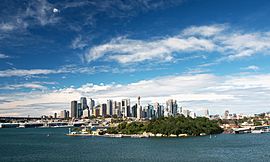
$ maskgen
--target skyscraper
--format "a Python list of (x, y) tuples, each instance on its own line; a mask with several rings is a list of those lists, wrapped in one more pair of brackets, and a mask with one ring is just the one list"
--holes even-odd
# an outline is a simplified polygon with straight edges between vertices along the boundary
[(170, 115), (175, 116), (177, 113), (177, 101), (172, 99), (171, 99), (167, 101), (166, 104), (166, 110), (168, 111), (168, 115)]
[(80, 102), (82, 106), (82, 110), (86, 109), (87, 108), (88, 108), (87, 104), (87, 100), (86, 97), (81, 97), (80, 100)]
[(77, 101), (71, 101), (71, 118), (77, 118), (77, 111), (78, 113), (77, 106)]
[(207, 108), (204, 113), (204, 117), (207, 117), (208, 119), (209, 115), (209, 110)]
[(142, 107), (140, 101), (140, 96), (138, 97), (137, 106), (137, 111), (136, 115), (137, 119), (141, 119), (142, 117)]
[(60, 112), (60, 118), (65, 119), (67, 118), (67, 112), (68, 111), (64, 110)]
[(154, 105), (154, 111), (155, 115), (153, 115), (157, 118), (161, 117), (162, 116), (163, 116), (162, 108), (161, 105), (158, 105), (160, 104), (156, 102)]
[(113, 101), (111, 100), (107, 100), (107, 104), (106, 109), (107, 107), (106, 114), (112, 116), (113, 114)]
[(123, 99), (121, 103), (121, 110), (123, 117), (129, 117), (130, 115), (130, 99)]
[(100, 111), (101, 109), (100, 114), (103, 118), (104, 117), (107, 115), (107, 111), (106, 113), (107, 109), (107, 105), (106, 104), (102, 104), (101, 107)]
[(82, 117), (83, 111), (82, 107), (82, 103), (77, 103), (77, 117), (75, 118), (79, 118)]

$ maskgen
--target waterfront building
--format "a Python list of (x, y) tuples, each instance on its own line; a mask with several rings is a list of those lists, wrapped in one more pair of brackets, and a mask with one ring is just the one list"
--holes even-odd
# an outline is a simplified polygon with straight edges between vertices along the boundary
[(107, 106), (106, 104), (107, 111), (106, 109), (106, 114), (112, 116), (113, 114), (113, 101), (111, 100), (107, 100)]
[(77, 118), (77, 111), (78, 113), (77, 108), (77, 104), (78, 106), (77, 101), (71, 101), (71, 118)]
[(87, 105), (87, 101), (86, 97), (81, 97), (80, 100), (81, 105), (82, 109), (83, 110), (89, 107)]

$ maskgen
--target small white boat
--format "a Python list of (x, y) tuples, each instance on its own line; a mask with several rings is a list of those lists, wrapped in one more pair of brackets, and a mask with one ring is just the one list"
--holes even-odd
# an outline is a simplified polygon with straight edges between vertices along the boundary
[(255, 134), (259, 134), (263, 133), (263, 130), (252, 130), (251, 133)]

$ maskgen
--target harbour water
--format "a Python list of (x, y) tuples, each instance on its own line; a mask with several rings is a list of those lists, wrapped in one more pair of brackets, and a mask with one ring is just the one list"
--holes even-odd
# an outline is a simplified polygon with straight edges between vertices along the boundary
[(260, 134), (243, 134), (239, 135), (227, 134), (221, 134), (216, 136), (212, 135), (212, 139), (207, 136), (199, 137), (177, 138), (115, 138), (93, 137), (71, 137), (64, 135), (69, 132), (67, 128), (30, 128), (26, 129), (14, 128), (0, 129), (0, 162), (7, 162), (11, 161), (22, 162), (41, 161), (58, 162), (80, 161), (107, 162), (120, 162), (127, 161), (132, 162), (143, 161), (147, 162), (180, 161), (269, 161), (270, 157), (270, 133)]

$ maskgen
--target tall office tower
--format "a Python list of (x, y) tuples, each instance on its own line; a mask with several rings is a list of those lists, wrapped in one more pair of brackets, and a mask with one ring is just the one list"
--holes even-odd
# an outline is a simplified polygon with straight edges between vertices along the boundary
[(224, 119), (228, 119), (229, 115), (229, 111), (227, 109), (224, 113)]
[(75, 118), (79, 118), (82, 117), (83, 110), (82, 107), (82, 103), (77, 103), (77, 117)]
[(60, 118), (65, 119), (67, 118), (67, 112), (68, 111), (64, 110), (60, 112)]
[(113, 101), (111, 100), (107, 100), (107, 104), (106, 109), (107, 107), (106, 114), (112, 116), (113, 114)]
[(77, 118), (77, 113), (78, 111), (77, 108), (78, 110), (77, 105), (77, 101), (71, 101), (71, 118)]
[(112, 105), (112, 115), (117, 115), (117, 101), (114, 101)]
[(166, 104), (166, 108), (169, 114), (170, 115), (175, 116), (177, 113), (177, 102), (178, 101), (171, 99), (167, 101)]
[(95, 107), (95, 102), (91, 97), (89, 100), (89, 108), (92, 109)]
[(130, 115), (130, 99), (123, 99), (121, 103), (121, 110), (123, 117), (129, 117)]
[(137, 106), (137, 111), (136, 115), (137, 119), (141, 119), (142, 117), (142, 107), (140, 101), (140, 96), (138, 97)]
[(83, 110), (83, 114), (82, 117), (85, 118), (89, 118), (90, 116), (89, 109), (87, 108)]
[(70, 112), (68, 111), (66, 111), (66, 119), (69, 119), (70, 117)]
[(101, 106), (99, 105), (98, 105), (94, 107), (93, 110), (93, 115), (96, 117), (100, 116), (100, 110)]
[(177, 109), (177, 114), (183, 114), (182, 111), (182, 106)]
[(107, 111), (106, 113), (107, 109), (107, 105), (106, 104), (102, 104), (101, 107), (100, 111), (101, 109), (100, 114), (103, 118), (104, 117), (107, 115)]
[(133, 117), (137, 117), (137, 103), (131, 107), (131, 109), (130, 116)]
[(154, 118), (154, 107), (152, 105), (148, 104), (146, 107), (146, 117), (147, 119), (151, 119)]
[(208, 119), (209, 115), (209, 110), (207, 108), (204, 113), (204, 117), (207, 117)]
[(196, 118), (196, 113), (191, 111), (189, 114), (190, 117), (192, 118)]
[(188, 110), (183, 110), (183, 115), (186, 117), (190, 116), (190, 111)]
[(82, 110), (86, 109), (87, 108), (88, 108), (87, 104), (87, 100), (86, 97), (82, 97), (80, 98), (80, 102), (82, 105)]
[(159, 117), (163, 116), (162, 109), (163, 108), (159, 105), (160, 104), (156, 102), (154, 105), (154, 115), (156, 118), (160, 118)]

